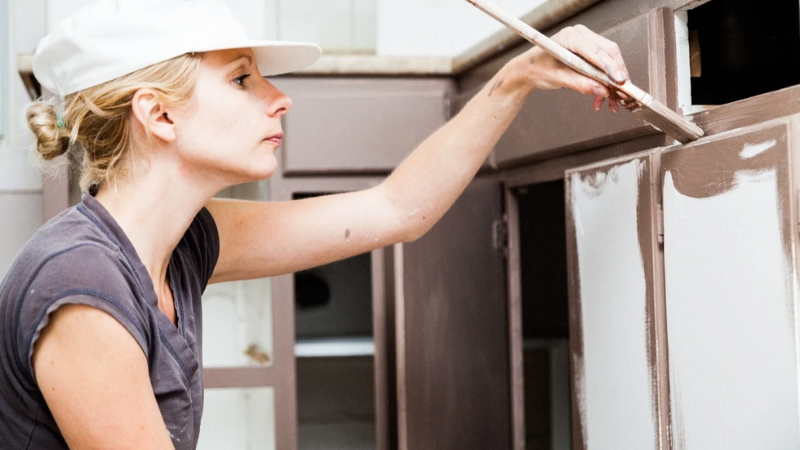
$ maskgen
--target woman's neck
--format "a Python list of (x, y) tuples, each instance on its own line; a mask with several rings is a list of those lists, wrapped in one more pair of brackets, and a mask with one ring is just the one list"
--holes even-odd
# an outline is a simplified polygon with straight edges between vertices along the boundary
[(214, 194), (223, 187), (209, 186), (208, 181), (182, 174), (180, 170), (170, 170), (162, 164), (152, 164), (149, 170), (141, 170), (139, 175), (134, 174), (118, 179), (113, 185), (102, 185), (95, 197), (108, 211), (128, 237), (152, 279), (154, 288), (160, 300), (167, 287), (166, 272), (171, 255), (196, 215)]

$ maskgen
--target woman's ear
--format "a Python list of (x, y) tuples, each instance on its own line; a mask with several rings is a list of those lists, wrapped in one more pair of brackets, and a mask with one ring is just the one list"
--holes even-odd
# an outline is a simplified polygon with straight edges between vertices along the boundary
[(134, 95), (132, 101), (132, 111), (135, 118), (146, 133), (163, 141), (167, 142), (171, 142), (175, 140), (176, 136), (174, 124), (165, 108), (165, 105), (159, 101), (157, 93), (151, 89), (145, 88), (137, 91)]

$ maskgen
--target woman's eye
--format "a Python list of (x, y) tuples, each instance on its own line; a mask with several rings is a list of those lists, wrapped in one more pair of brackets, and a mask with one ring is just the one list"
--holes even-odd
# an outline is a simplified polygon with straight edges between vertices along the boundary
[(244, 80), (250, 76), (250, 74), (245, 74), (243, 75), (238, 77), (234, 79), (234, 82), (238, 85), (243, 86), (244, 82)]

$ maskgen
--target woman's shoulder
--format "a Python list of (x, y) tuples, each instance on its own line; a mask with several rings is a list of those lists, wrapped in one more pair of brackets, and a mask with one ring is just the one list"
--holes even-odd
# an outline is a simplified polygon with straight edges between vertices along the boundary
[[(72, 207), (44, 225), (26, 244), (17, 256), (0, 286), (0, 327), (12, 331), (2, 336), (3, 341), (8, 339), (16, 354), (13, 361), (17, 361), (28, 383), (33, 383), (31, 359), (36, 341), (54, 313), (63, 306), (77, 304), (90, 306), (110, 314), (128, 329), (147, 354), (152, 333), (150, 315), (137, 278), (127, 265), (116, 243), (84, 214)], [(11, 358), (0, 350), (0, 360)]]
[(5, 276), (0, 291), (0, 305), (11, 306), (20, 313), (39, 314), (54, 302), (69, 296), (90, 296), (102, 298), (130, 309), (136, 309), (140, 301), (137, 286), (138, 281), (121, 255), (118, 245), (75, 208), (70, 208), (44, 225), (25, 245), (18, 254)]
[(113, 271), (119, 258), (119, 247), (84, 215), (79, 213), (75, 206), (63, 212), (41, 227), (19, 252), (5, 277), (4, 286), (9, 283), (18, 284), (21, 277), (27, 283), (35, 282), (40, 279), (45, 279), (50, 285), (59, 284), (81, 274), (91, 274), (93, 279)]

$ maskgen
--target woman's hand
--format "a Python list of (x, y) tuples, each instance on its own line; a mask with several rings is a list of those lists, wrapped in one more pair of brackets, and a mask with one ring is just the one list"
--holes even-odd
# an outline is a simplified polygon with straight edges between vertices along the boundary
[[(609, 109), (615, 113), (619, 108), (619, 99), (613, 97), (607, 88), (598, 82), (574, 71), (538, 47), (533, 48), (508, 63), (523, 73), (523, 78), (531, 88), (547, 90), (563, 88), (568, 88), (587, 95), (595, 95), (594, 108), (599, 111), (605, 98), (609, 98)], [(630, 77), (617, 44), (593, 32), (581, 24), (563, 29), (551, 38), (567, 49), (579, 55), (608, 74), (611, 79), (621, 84)]]

